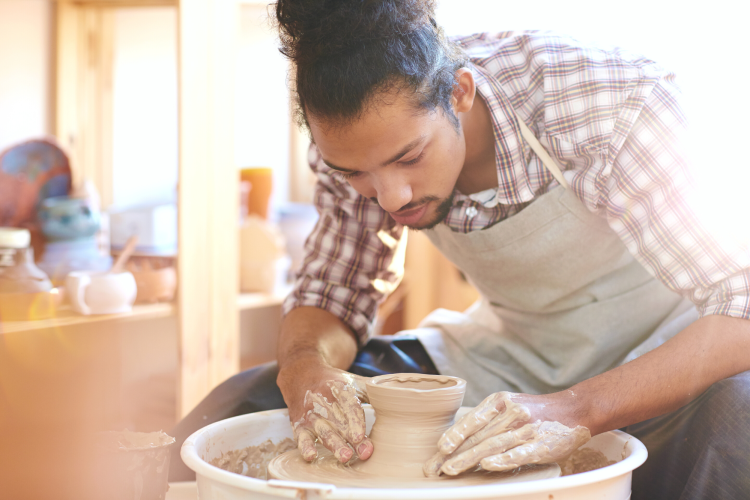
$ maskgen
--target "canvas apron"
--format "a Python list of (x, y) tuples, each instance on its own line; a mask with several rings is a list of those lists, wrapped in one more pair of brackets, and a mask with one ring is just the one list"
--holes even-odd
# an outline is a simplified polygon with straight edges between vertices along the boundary
[(589, 211), (567, 186), (559, 170), (538, 141), (521, 122), (526, 140), (548, 169), (560, 180), (562, 185), (541, 196), (517, 214), (484, 230), (464, 234), (455, 232), (443, 223), (425, 232), (436, 247), (463, 272), (480, 293), (481, 299), (465, 313), (438, 310), (429, 315), (412, 334), (417, 335), (440, 372), (465, 378), (468, 383), (464, 405), (474, 406), (489, 394), (503, 390), (536, 394), (558, 391), (626, 362), (658, 346), (698, 318), (695, 305), (668, 289), (639, 264), (603, 218)]

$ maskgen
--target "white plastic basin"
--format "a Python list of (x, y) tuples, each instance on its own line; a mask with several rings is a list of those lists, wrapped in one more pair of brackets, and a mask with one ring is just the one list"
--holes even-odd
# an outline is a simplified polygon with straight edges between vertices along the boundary
[[(196, 472), (196, 479), (200, 500), (260, 500), (282, 498), (388, 500), (489, 499), (518, 500), (626, 500), (630, 498), (632, 471), (647, 459), (647, 450), (639, 440), (623, 432), (613, 431), (596, 436), (584, 446), (598, 450), (617, 463), (597, 470), (564, 477), (529, 482), (452, 488), (412, 488), (408, 489), (362, 488), (338, 488), (332, 485), (259, 480), (225, 471), (208, 463), (225, 452), (261, 444), (269, 439), (276, 442), (293, 437), (286, 410), (271, 410), (232, 418), (209, 425), (190, 436), (182, 446), (181, 456), (187, 466)], [(374, 413), (370, 405), (364, 405), (369, 430), (374, 420)], [(459, 417), (471, 408), (461, 408), (458, 413)]]

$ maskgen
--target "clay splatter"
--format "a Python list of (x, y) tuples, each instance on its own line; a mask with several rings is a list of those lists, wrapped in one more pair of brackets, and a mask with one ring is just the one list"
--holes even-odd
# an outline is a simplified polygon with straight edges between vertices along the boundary
[(287, 438), (275, 445), (270, 439), (259, 445), (231, 451), (223, 453), (220, 457), (214, 459), (209, 462), (212, 465), (231, 472), (254, 478), (266, 480), (268, 463), (277, 456), (285, 452), (296, 448), (295, 442), (291, 439)]

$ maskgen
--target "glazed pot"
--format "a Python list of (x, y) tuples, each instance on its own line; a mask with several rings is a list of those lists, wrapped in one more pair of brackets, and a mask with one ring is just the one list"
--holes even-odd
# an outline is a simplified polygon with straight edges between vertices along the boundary
[(42, 232), (48, 241), (64, 241), (85, 239), (94, 236), (100, 227), (100, 215), (89, 200), (84, 198), (76, 198), (65, 196), (46, 198), (41, 203), (38, 214)]

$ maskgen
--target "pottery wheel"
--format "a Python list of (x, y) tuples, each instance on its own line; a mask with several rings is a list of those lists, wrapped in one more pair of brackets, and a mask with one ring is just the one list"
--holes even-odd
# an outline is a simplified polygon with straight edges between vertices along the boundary
[(325, 448), (318, 446), (318, 458), (310, 463), (305, 461), (297, 449), (291, 450), (276, 457), (268, 464), (268, 478), (273, 479), (332, 484), (341, 487), (384, 488), (434, 488), (521, 482), (560, 477), (561, 469), (556, 463), (541, 465), (529, 465), (505, 472), (494, 472), (479, 470), (464, 473), (458, 476), (450, 476), (442, 475), (438, 478), (413, 477), (386, 477), (369, 473), (359, 470), (358, 465), (364, 463), (355, 458), (346, 464), (342, 464)]

